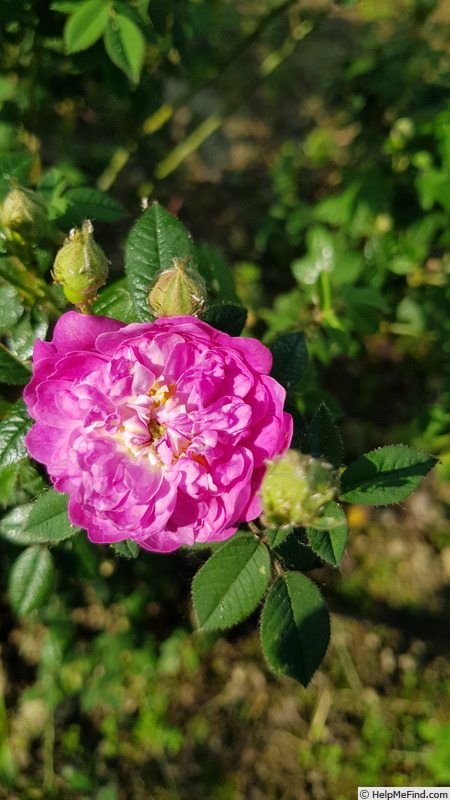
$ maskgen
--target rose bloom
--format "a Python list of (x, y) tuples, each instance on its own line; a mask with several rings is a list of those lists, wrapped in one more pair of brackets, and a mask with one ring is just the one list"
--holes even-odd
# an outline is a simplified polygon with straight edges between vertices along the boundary
[(265, 470), (265, 461), (287, 449), (292, 436), (292, 417), (283, 411), (285, 390), (269, 375), (272, 359), (270, 352), (257, 340), (230, 336), (193, 317), (162, 318), (152, 323), (125, 324), (106, 317), (83, 315), (72, 311), (64, 314), (56, 324), (52, 342), (35, 342), (33, 378), (23, 394), (30, 414), (36, 421), (25, 440), (32, 457), (45, 464), (56, 490), (70, 495), (68, 510), (71, 522), (86, 529), (92, 542), (112, 543), (129, 538), (150, 551), (169, 552), (183, 545), (226, 539), (234, 533), (240, 521), (250, 521), (262, 513), (258, 493)]

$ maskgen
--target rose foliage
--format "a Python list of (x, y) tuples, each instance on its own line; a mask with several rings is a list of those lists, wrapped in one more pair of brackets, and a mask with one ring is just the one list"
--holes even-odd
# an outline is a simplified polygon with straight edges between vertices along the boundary
[(270, 352), (257, 340), (230, 336), (193, 317), (162, 318), (153, 323), (124, 324), (111, 318), (68, 312), (57, 321), (52, 342), (36, 341), (33, 358), (35, 372), (23, 396), (35, 423), (25, 440), (32, 457), (45, 464), (56, 490), (70, 494), (69, 515), (71, 522), (86, 529), (92, 542), (111, 543), (129, 538), (150, 551), (168, 552), (184, 545), (226, 539), (236, 531), (239, 522), (252, 520), (262, 513), (258, 493), (265, 470), (265, 461), (288, 449), (292, 435), (292, 417), (283, 411), (286, 390), (268, 375), (273, 361)]

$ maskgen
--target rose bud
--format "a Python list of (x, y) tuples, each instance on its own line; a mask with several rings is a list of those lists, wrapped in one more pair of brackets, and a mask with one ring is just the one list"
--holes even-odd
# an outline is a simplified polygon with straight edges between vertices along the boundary
[(281, 458), (269, 462), (261, 488), (263, 514), (268, 524), (278, 526), (303, 526), (312, 525), (321, 515), (326, 504), (334, 498), (337, 488), (337, 474), (328, 463), (293, 450), (287, 450)]
[(18, 234), (25, 240), (29, 242), (36, 242), (40, 240), (45, 232), (48, 222), (47, 208), (43, 197), (36, 192), (19, 186), (17, 182), (13, 180), (13, 187), (4, 200), (1, 211), (2, 224), (8, 229)]
[(99, 288), (106, 282), (108, 271), (108, 261), (105, 254), (93, 237), (93, 227), (90, 221), (86, 220), (83, 224), (81, 229), (73, 229), (58, 252), (53, 265), (52, 275), (56, 283), (62, 283), (65, 297), (72, 303), (79, 306), (81, 310), (87, 310), (95, 299)]
[(156, 317), (189, 316), (198, 316), (204, 308), (207, 294), (205, 281), (196, 268), (191, 265), (191, 257), (185, 258), (173, 258), (172, 266), (159, 272), (151, 285), (148, 297), (148, 303)]

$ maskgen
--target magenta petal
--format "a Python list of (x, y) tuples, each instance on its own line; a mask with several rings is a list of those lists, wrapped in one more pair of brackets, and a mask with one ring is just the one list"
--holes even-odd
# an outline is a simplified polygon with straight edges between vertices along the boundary
[(103, 333), (116, 331), (124, 327), (124, 323), (106, 317), (98, 316), (92, 316), (72, 311), (69, 311), (60, 318), (56, 324), (53, 336), (53, 343), (57, 348), (59, 353), (67, 353), (75, 351), (90, 350), (94, 349), (96, 338)]

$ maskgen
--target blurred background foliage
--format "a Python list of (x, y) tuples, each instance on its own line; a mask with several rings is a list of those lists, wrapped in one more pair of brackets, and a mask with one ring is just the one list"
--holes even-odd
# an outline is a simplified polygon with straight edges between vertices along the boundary
[[(54, 592), (44, 608), (17, 621), (2, 594), (2, 705), (0, 717), (0, 797), (25, 800), (56, 797), (78, 800), (176, 800), (193, 797), (223, 800), (348, 798), (358, 785), (449, 785), (450, 691), (448, 636), (450, 417), (450, 5), (448, 0), (301, 0), (56, 0), (2, 0), (0, 11), (0, 191), (2, 201), (15, 184), (37, 191), (46, 211), (46, 225), (29, 237), (5, 231), (0, 251), (1, 375), (19, 360), (26, 383), (32, 346), (65, 306), (48, 273), (56, 250), (68, 230), (88, 216), (111, 263), (112, 282), (122, 279), (124, 242), (144, 198), (157, 199), (183, 220), (201, 246), (201, 267), (211, 291), (238, 297), (249, 310), (246, 333), (271, 344), (278, 332), (305, 330), (311, 357), (308, 374), (292, 401), (308, 417), (324, 399), (341, 426), (348, 459), (369, 448), (394, 442), (411, 444), (439, 455), (438, 481), (426, 484), (402, 509), (374, 512), (350, 506), (348, 519), (354, 531), (341, 574), (328, 569), (315, 573), (333, 609), (334, 639), (325, 663), (306, 691), (272, 676), (263, 662), (251, 625), (240, 625), (225, 638), (193, 632), (188, 583), (202, 559), (197, 553), (160, 557), (144, 553), (133, 562), (88, 544), (83, 533), (51, 549), (58, 567)], [(2, 590), (10, 567), (24, 543), (14, 514), (44, 487), (40, 467), (20, 460), (1, 471), (0, 498), (5, 514), (0, 539)], [(20, 393), (4, 386), (0, 408), (3, 417)], [(126, 287), (113, 283), (113, 291), (126, 304)]]

